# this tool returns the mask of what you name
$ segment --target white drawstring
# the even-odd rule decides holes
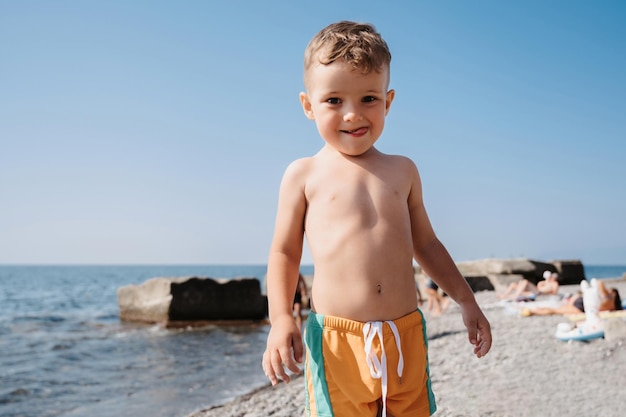
[[[382,413],[382,417],[386,417],[387,375],[387,361],[384,347],[383,336],[383,324],[387,323],[391,329],[395,339],[399,357],[397,371],[401,383],[404,364],[398,329],[394,323],[390,321],[376,321],[364,323],[363,331],[365,344],[364,348],[366,355],[366,361],[370,370],[371,376],[376,379],[381,379],[383,408]],[[381,356],[380,360],[372,349],[373,340],[378,335],[381,347]]]

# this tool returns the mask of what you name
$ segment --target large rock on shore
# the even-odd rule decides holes
[[[471,277],[487,277],[493,285],[506,285],[521,278],[527,279],[535,284],[539,281],[543,279],[543,274],[546,270],[559,273],[559,284],[564,285],[577,284],[586,279],[582,262],[578,260],[562,260],[547,262],[538,261],[525,258],[518,258],[514,259],[486,259],[468,262],[462,262],[458,264],[459,269],[466,278]]]
[[[564,285],[576,285],[585,279],[584,268],[580,260],[562,260],[545,262],[523,258],[504,259],[491,258],[457,263],[458,268],[467,281],[474,292],[486,290],[501,290],[513,282],[526,279],[535,284],[542,279],[544,271],[558,272],[559,276],[559,284]],[[423,275],[419,266],[416,270],[416,278],[419,284],[423,279]]]
[[[239,320],[263,320],[267,315],[267,304],[266,297],[262,295],[259,281],[255,278],[243,278],[228,280],[219,280],[210,278],[189,277],[185,278],[153,278],[139,285],[131,285],[119,288],[117,292],[121,320],[152,323],[163,323],[193,321]]]

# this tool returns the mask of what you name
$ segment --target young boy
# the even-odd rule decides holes
[[[304,73],[305,92],[299,94],[305,116],[314,121],[325,145],[315,156],[297,160],[288,167],[281,183],[275,231],[268,263],[267,286],[271,327],[263,360],[263,369],[272,384],[290,379],[285,368],[298,374],[304,351],[300,330],[293,320],[292,304],[297,282],[305,232],[313,258],[315,271],[311,302],[312,311],[305,325],[307,405],[308,416],[375,416],[380,412],[398,417],[431,415],[436,409],[430,386],[424,319],[417,306],[413,266],[413,258],[460,307],[476,357],[483,357],[491,347],[490,325],[477,304],[471,290],[432,228],[423,203],[420,178],[414,163],[406,157],[382,154],[373,146],[383,131],[384,121],[396,93],[389,89],[391,55],[385,42],[371,25],[340,21],[325,28],[312,39],[305,52]]]

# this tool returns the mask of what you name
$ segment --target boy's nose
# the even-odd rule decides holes
[[[357,121],[362,119],[362,116],[358,109],[350,109],[345,113],[343,117],[344,121],[348,122],[352,122]]]

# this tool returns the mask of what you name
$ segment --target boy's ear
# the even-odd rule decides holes
[[[315,120],[315,117],[313,112],[311,103],[308,96],[305,92],[300,92],[299,96],[304,113],[309,120]]]
[[[386,94],[385,113],[385,117],[388,113],[392,102],[395,97],[395,90],[391,89]]]

